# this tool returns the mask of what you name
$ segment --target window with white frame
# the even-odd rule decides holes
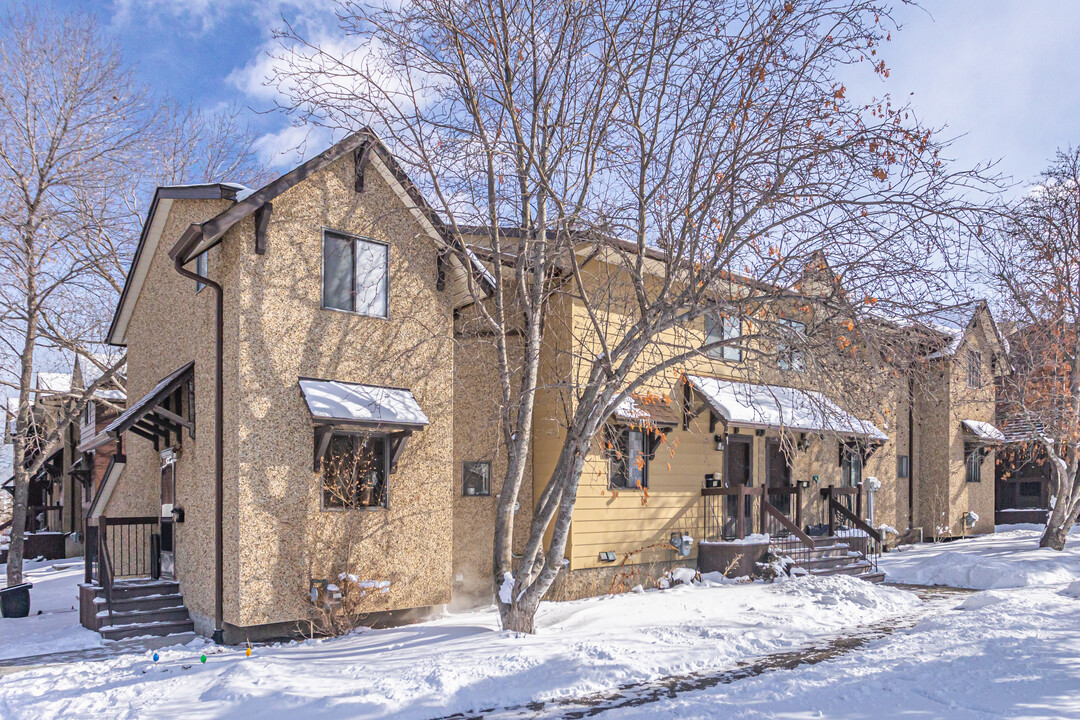
[[[322,307],[378,317],[388,317],[389,276],[388,260],[390,248],[383,243],[325,230],[323,238]]]
[[[778,354],[778,365],[781,370],[803,371],[805,367],[803,352],[800,346],[806,331],[806,323],[784,318],[779,321],[777,350]]]
[[[642,489],[648,487],[648,466],[649,456],[648,447],[651,440],[644,431],[623,427],[609,428],[608,434],[609,484],[614,489]]]
[[[490,496],[491,463],[486,461],[464,461],[463,466],[463,486],[462,490],[464,496]]]
[[[741,337],[741,324],[739,318],[731,311],[707,312],[704,317],[705,333],[705,343],[710,344]],[[740,362],[742,358],[742,351],[740,347],[729,345],[724,345],[711,348],[705,352],[710,357],[735,362]]]

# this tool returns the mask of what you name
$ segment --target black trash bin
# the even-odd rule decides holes
[[[11,587],[0,589],[0,613],[5,618],[15,618],[28,617],[30,610],[30,596],[29,591],[32,586],[32,583],[23,583]]]

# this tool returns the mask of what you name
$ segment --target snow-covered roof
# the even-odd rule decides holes
[[[872,423],[860,420],[845,411],[820,393],[781,386],[749,384],[708,377],[689,375],[687,380],[729,424],[760,427],[774,427],[797,431],[820,432],[869,437],[878,440],[886,440],[887,436]]]
[[[37,372],[37,389],[49,393],[66,393],[70,392],[72,383],[72,373],[61,373]]]
[[[619,403],[613,413],[614,417],[620,420],[650,423],[656,425],[677,425],[680,421],[678,412],[667,402],[659,398],[641,398],[633,396],[629,396]]]
[[[430,423],[409,389],[367,385],[337,381],[302,378],[298,382],[312,416],[317,420],[325,420],[354,423],[400,426],[425,426]]]
[[[963,426],[970,433],[983,440],[995,442],[1001,442],[1005,441],[1005,434],[999,429],[991,423],[983,421],[965,419],[961,421]]]

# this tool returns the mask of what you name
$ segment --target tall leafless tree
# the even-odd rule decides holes
[[[89,14],[63,14],[26,4],[5,14],[0,32],[0,276],[0,332],[5,372],[0,382],[18,393],[13,436],[14,503],[7,575],[8,585],[20,584],[29,481],[61,441],[67,428],[99,387],[111,385],[124,360],[122,356],[103,364],[97,352],[128,266],[146,199],[152,194],[146,178],[172,182],[258,179],[266,173],[254,156],[251,134],[239,127],[237,111],[207,114],[154,98],[144,87],[131,82],[131,70]],[[81,356],[97,378],[85,388],[72,388],[57,416],[44,425],[31,416],[33,374],[44,361],[61,356]]]
[[[413,0],[381,6],[348,0],[338,3],[344,41],[318,44],[286,26],[272,84],[283,93],[283,108],[301,121],[343,130],[374,127],[409,168],[453,231],[472,238],[490,264],[497,291],[472,307],[474,336],[495,338],[507,467],[497,508],[493,569],[503,626],[531,633],[536,607],[563,568],[570,523],[586,455],[616,407],[700,353],[736,346],[776,365],[798,348],[803,382],[838,383],[843,373],[824,372],[825,358],[890,359],[885,346],[860,354],[880,327],[894,340],[898,324],[881,320],[891,314],[911,315],[948,285],[934,269],[946,267],[957,219],[963,222],[962,188],[979,182],[978,173],[950,173],[939,159],[942,143],[905,108],[886,98],[862,106],[849,101],[837,69],[864,64],[881,75],[889,72],[876,53],[893,31],[885,4],[871,0],[585,1]],[[556,467],[539,491],[522,557],[516,564],[512,554],[513,518],[529,457],[549,302],[565,293],[582,303],[587,318],[565,350],[574,366],[550,387],[564,397],[566,434]],[[686,330],[710,312],[736,316],[740,333],[703,339]],[[659,350],[681,336],[679,351]]]
[[[1012,206],[1001,221],[989,224],[987,232],[979,234],[981,248],[989,263],[990,275],[998,290],[1003,316],[1012,329],[1010,340],[1012,372],[1005,378],[1002,390],[1003,407],[1022,430],[1022,449],[1044,451],[1051,467],[1051,511],[1039,545],[1063,550],[1068,533],[1080,514],[1080,377],[1080,173],[1080,149],[1059,150],[1052,164]]]

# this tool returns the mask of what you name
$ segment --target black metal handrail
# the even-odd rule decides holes
[[[872,566],[874,571],[878,570],[879,560],[883,545],[883,539],[882,534],[860,517],[861,511],[861,485],[856,488],[837,488],[831,487],[823,489],[822,493],[825,497],[827,507],[829,535],[836,536],[837,530],[860,531],[864,533],[867,539],[867,544],[865,556]],[[836,495],[844,496],[839,490],[856,490],[856,493],[846,493],[849,497],[854,494],[857,500],[857,508],[854,512],[837,499]],[[857,536],[849,536],[845,539],[852,539]]]

